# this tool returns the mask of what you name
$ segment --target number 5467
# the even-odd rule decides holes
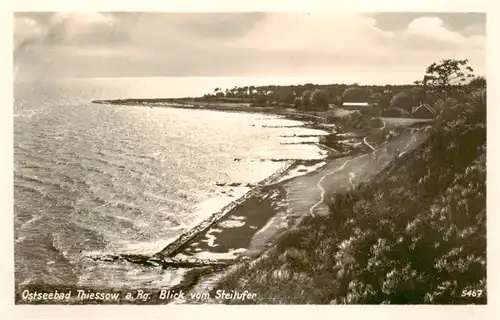
[[[482,295],[483,291],[484,290],[462,290],[461,295],[461,297],[480,297]]]

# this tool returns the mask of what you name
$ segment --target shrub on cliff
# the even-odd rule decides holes
[[[366,191],[360,190],[361,198],[351,204],[352,210],[346,206],[342,215],[346,217],[338,230],[338,236],[348,242],[337,251],[338,261],[333,272],[342,275],[338,279],[341,285],[336,289],[336,303],[485,303],[486,261],[485,197],[486,191],[485,143],[486,139],[484,105],[473,106],[463,104],[457,107],[454,119],[442,120],[437,132],[418,152]],[[461,297],[461,292],[468,289],[483,289],[483,296],[476,299]]]

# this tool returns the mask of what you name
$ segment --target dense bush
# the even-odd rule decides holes
[[[257,106],[264,106],[267,102],[267,98],[264,96],[258,96],[254,98],[254,105]]]
[[[320,89],[316,89],[311,95],[310,99],[311,105],[315,110],[327,110],[329,106],[329,99],[328,95],[325,91]]]
[[[391,100],[390,105],[391,108],[400,108],[406,111],[411,113],[412,111],[412,107],[414,107],[418,104],[415,98],[412,94],[411,92],[400,92],[393,96]]]
[[[349,88],[345,89],[342,95],[342,98],[344,102],[362,102],[367,101],[371,94],[371,91],[367,88],[359,86],[354,86]]]

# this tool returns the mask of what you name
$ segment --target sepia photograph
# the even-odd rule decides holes
[[[486,12],[361,12],[274,12],[18,11],[13,13],[13,239],[8,239],[14,248],[14,300],[16,305],[434,305],[486,305],[488,301],[487,273],[486,188],[487,119]]]

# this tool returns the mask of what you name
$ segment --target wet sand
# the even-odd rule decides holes
[[[202,258],[207,257],[219,259],[230,258],[234,258],[234,251],[244,253],[250,246],[252,238],[258,231],[263,229],[272,217],[276,216],[276,214],[285,210],[285,189],[279,185],[272,185],[261,188],[254,195],[229,212],[227,216],[220,220],[205,232],[198,235],[188,242],[181,246],[177,252],[173,253],[174,256],[192,256]]]

